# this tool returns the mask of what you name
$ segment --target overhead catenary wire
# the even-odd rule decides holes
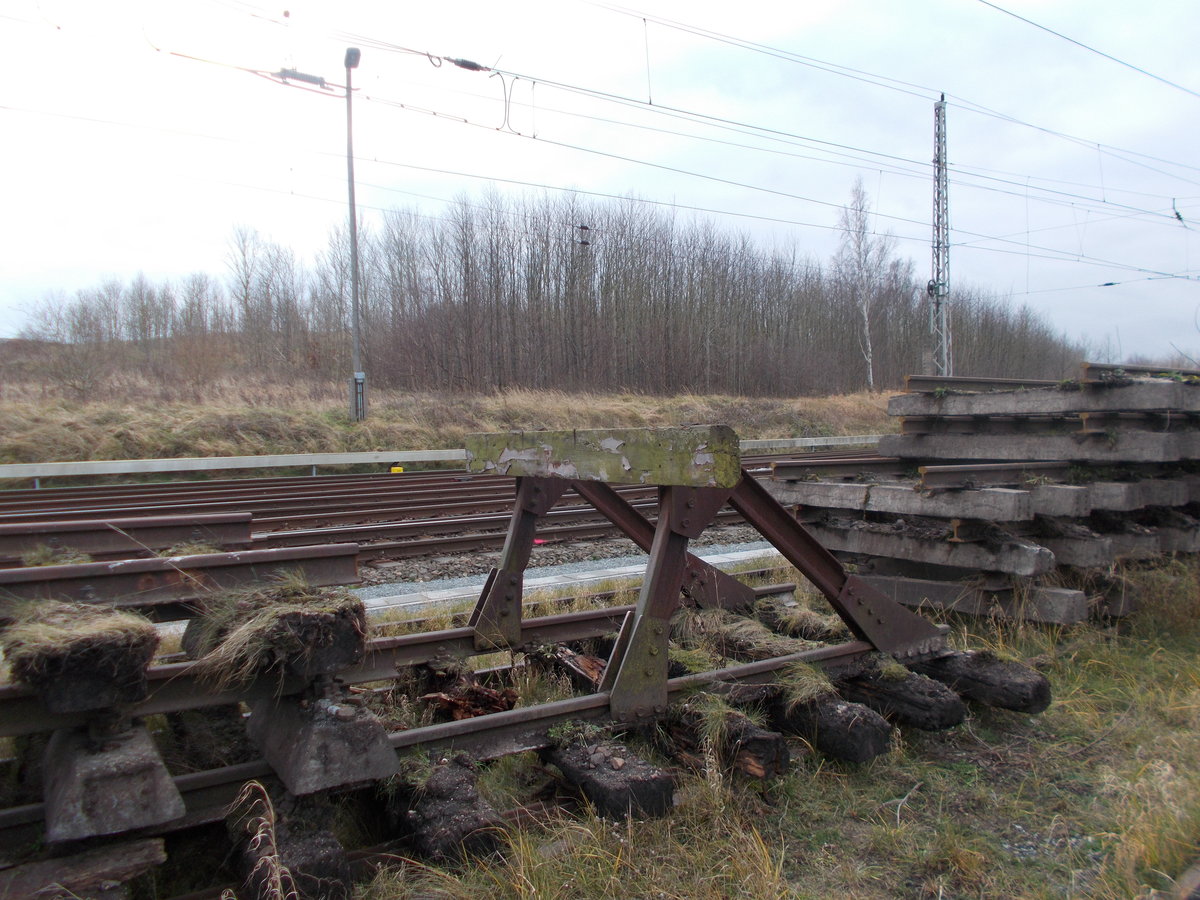
[[[646,16],[642,11],[595,0],[584,0],[590,5],[629,16],[646,17],[660,25],[824,71],[920,98],[932,102],[942,93],[941,89],[918,84],[804,55],[661,17]],[[952,107],[961,104],[961,109],[992,117],[1086,146],[1098,146],[1106,152],[1125,154],[1184,168],[1200,171],[1200,166],[1171,160],[1068,134],[1031,123],[1009,114],[1003,113],[946,92]]]
[[[977,0],[982,4],[1001,13],[1012,17],[1033,27],[1057,37],[1074,45],[1185,93],[1200,98],[1200,93],[1112,55],[1000,6],[988,0]]]
[[[912,169],[866,159],[849,152],[831,150],[825,151],[831,158],[806,154],[770,147],[759,147],[749,144],[649,125],[624,121],[543,105],[539,107],[543,114],[549,113],[678,137],[758,152],[849,167],[861,170],[869,166],[871,170],[913,179],[928,180],[930,176],[929,165],[919,160],[895,157],[921,169]],[[1033,186],[1032,190],[1052,195],[1028,197],[1027,192],[1006,189],[989,184],[978,184],[968,179],[976,179],[1025,188],[1023,183],[985,174],[976,174],[968,167],[951,165],[950,170],[962,177],[950,178],[951,185],[1033,200],[1037,202],[1066,207],[1086,206],[1099,211],[1111,208],[1125,210],[1132,214],[1161,218],[1156,224],[1175,226],[1171,210],[1139,207],[1077,193]],[[793,142],[777,137],[774,142],[807,147],[803,140]],[[1167,200],[1167,194],[1143,192],[1143,196]],[[510,97],[506,103],[517,106],[529,106]],[[474,92],[453,91],[477,98],[485,96]],[[402,107],[415,108],[410,105],[375,97],[381,102],[395,102]],[[753,133],[742,129],[728,129],[740,134]]]
[[[751,214],[743,214],[727,210],[719,210],[710,208],[703,211],[711,212],[722,215],[742,215],[748,218],[760,219],[767,221],[773,221],[788,222],[794,224],[805,225],[808,227],[813,227],[824,228],[830,231],[838,230],[832,226],[822,226],[816,223],[805,223],[794,220],[782,219],[784,218],[775,219],[771,217],[759,216]],[[1165,217],[1171,214],[1160,210],[1144,210],[1131,213],[1131,215],[1149,215]],[[1063,259],[1071,259],[1075,256],[1067,252],[1050,248],[1044,248],[1057,255],[1057,256],[1047,258]],[[981,241],[990,241],[1003,239],[1002,237],[991,235],[981,235],[977,237]],[[887,170],[896,174],[905,174],[898,164],[896,168]],[[553,190],[570,190],[549,185],[541,185],[542,188]],[[742,127],[757,131],[757,127],[749,123],[741,123]],[[823,201],[829,208],[838,208],[840,204]],[[672,206],[678,208],[683,208],[682,204],[672,203],[664,203],[665,206]],[[1098,264],[1108,264],[1121,265],[1110,261],[1096,260]],[[259,77],[270,77],[272,73],[258,72]],[[574,149],[580,149],[591,153],[591,148],[586,148],[574,146]],[[424,54],[424,52],[409,48],[409,52]],[[912,219],[907,222],[914,224],[925,224],[917,222],[919,220]],[[487,180],[498,180],[502,181],[505,179],[498,179],[494,176],[489,176]],[[999,252],[997,248],[978,248],[981,250],[996,250]],[[908,240],[907,236],[900,235],[897,239]],[[860,148],[855,148],[866,153],[873,152]],[[636,202],[647,202],[639,198]],[[1080,198],[1085,199],[1092,203],[1091,198]],[[918,161],[909,161],[914,164],[918,164]],[[470,174],[472,173],[459,173],[461,175]],[[915,173],[907,173],[915,177]],[[1161,277],[1174,277],[1165,275]],[[1045,198],[1037,198],[1041,201]],[[815,200],[812,202],[823,202]],[[542,83],[535,80],[535,83]],[[1055,226],[1059,228],[1065,226]],[[654,112],[658,113],[657,108]],[[806,198],[811,200],[813,198]],[[486,67],[480,67],[481,69]]]
[[[1138,266],[1118,261],[1098,259],[1079,254],[1074,254],[1052,248],[1033,245],[1028,249],[1040,251],[1031,255],[1035,258],[1065,262],[1075,262],[1106,267],[1120,270],[1143,272],[1166,276],[1171,274],[1161,270]],[[445,173],[463,177],[556,190],[575,191],[573,189],[506,178],[492,174],[483,174],[467,172],[450,172]],[[742,217],[762,220],[779,221],[784,224],[800,225],[835,232],[839,230],[836,226],[808,222],[792,219],[778,219],[757,215],[747,215]],[[984,240],[997,241],[1025,248],[1025,243],[992,236],[963,231],[959,229],[956,233],[975,237]],[[841,205],[828,201],[822,201],[768,189],[773,193],[806,202],[812,202],[831,208],[841,209]],[[475,124],[461,117],[452,117],[436,111],[405,107],[411,111],[421,112],[448,121],[455,121],[470,125]],[[887,218],[915,225],[924,229],[929,227],[928,222],[902,217],[890,217],[885,214],[880,214]],[[439,171],[430,167],[410,166],[394,161],[376,158],[372,161],[386,165],[396,165],[429,171]],[[993,248],[972,246],[967,248],[976,251],[1012,254],[1017,252],[997,247]],[[690,206],[689,209],[726,215],[743,215],[736,212],[718,210],[713,208]],[[80,116],[65,116],[71,118],[108,124],[126,125],[130,124]],[[893,235],[897,240],[925,243],[927,238],[899,234]],[[196,132],[186,132],[176,129],[166,129],[174,133],[202,137],[215,137]],[[216,136],[215,139],[233,143],[241,143],[240,139],[224,136]],[[233,66],[251,74],[260,75],[258,70]],[[677,208],[686,208],[682,205],[673,202],[659,204]],[[588,149],[564,144],[565,147],[587,151]],[[154,126],[139,125],[133,126],[154,129]],[[648,202],[638,197],[635,202],[643,203]],[[496,130],[489,126],[475,125],[491,130]],[[316,151],[311,151],[319,155],[332,155]],[[202,62],[208,61],[192,57],[186,57]],[[526,137],[513,132],[507,132],[518,137]],[[0,108],[16,109],[14,107],[0,106]],[[537,139],[542,143],[549,143],[541,139]],[[274,79],[269,79],[274,83],[279,83]],[[391,101],[381,101],[397,105]],[[320,92],[327,96],[328,92]]]

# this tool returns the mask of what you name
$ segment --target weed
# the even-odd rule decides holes
[[[93,562],[92,557],[87,553],[67,547],[54,547],[44,544],[40,544],[35,547],[22,553],[20,558],[22,567],[37,567],[79,564]]]
[[[235,819],[238,829],[248,836],[250,849],[259,857],[249,879],[258,886],[255,895],[266,900],[298,900],[299,895],[291,873],[281,862],[276,844],[276,819],[274,807],[266,789],[260,782],[252,781],[245,784],[227,814]],[[237,900],[232,891],[226,891],[221,894],[222,900]]]

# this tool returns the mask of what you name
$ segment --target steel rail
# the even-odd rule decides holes
[[[191,542],[220,546],[227,550],[250,548],[250,513],[224,513],[178,516],[104,520],[71,520],[14,525],[0,523],[0,565],[17,565],[24,555],[42,547],[70,549],[96,557],[120,555],[124,558],[155,553],[160,550]]]
[[[958,465],[931,465],[918,467],[921,489],[954,489],[1027,484],[1031,481],[1065,481],[1071,469],[1069,462],[1045,462],[964,464]]]
[[[217,589],[240,587],[286,571],[298,571],[312,586],[325,586],[357,583],[357,545],[344,543],[288,548],[241,551],[161,558],[137,559],[69,565],[0,569],[0,593],[10,600],[69,599],[81,602],[106,602],[119,608],[143,608],[194,601]]]
[[[196,498],[181,496],[146,502],[139,500],[122,504],[84,503],[61,508],[62,515],[56,516],[44,507],[30,506],[9,510],[0,509],[0,522],[29,522],[68,518],[89,519],[146,515],[183,514],[194,512],[221,512],[244,511],[262,515],[281,515],[289,511],[321,510],[334,513],[349,509],[367,510],[405,504],[403,497],[394,490],[368,494],[367,499],[361,499],[361,493],[349,487],[345,491],[311,496],[291,494],[287,496],[271,497],[230,496],[217,498]],[[492,486],[483,485],[477,494],[499,497],[513,496],[511,483]],[[471,491],[436,492],[430,496],[453,498]],[[411,504],[422,502],[421,494],[409,494]]]
[[[1059,386],[1060,382],[1048,380],[1029,379],[992,378],[953,376],[910,375],[905,377],[905,391],[929,393],[940,391],[953,391],[976,392],[1017,390]]]
[[[472,718],[389,733],[389,742],[396,751],[419,747],[425,750],[465,751],[482,760],[548,747],[552,743],[547,733],[556,724],[574,721],[612,721],[609,712],[610,692],[599,692],[552,702]],[[222,768],[175,776],[173,780],[183,799],[188,812],[184,817],[149,830],[152,834],[165,834],[222,819],[244,782],[273,776],[273,770],[261,759]],[[780,671],[798,663],[815,664],[836,668],[847,666],[874,651],[873,645],[863,641],[853,641],[667,680],[667,696],[674,701],[699,688],[719,684],[771,682]],[[37,824],[44,820],[45,804],[31,804],[0,810],[0,833]],[[540,620],[529,620],[527,627]]]
[[[0,478],[35,478],[82,475],[139,474],[305,466],[351,465],[374,463],[408,463],[461,462],[466,460],[465,449],[390,451],[373,451],[369,452],[285,454],[265,456],[167,458],[134,460],[56,462],[0,465]]]
[[[914,470],[915,462],[894,457],[869,456],[806,460],[788,459],[771,463],[771,480],[793,481],[809,479],[815,477],[854,478],[864,474],[897,476]]]

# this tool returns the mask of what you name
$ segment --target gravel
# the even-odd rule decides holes
[[[479,586],[489,570],[499,562],[500,550],[485,552],[382,562],[363,567],[364,585],[355,591],[365,600],[410,593],[436,591]],[[535,545],[526,572],[527,578],[580,573],[592,570],[644,565],[648,557],[630,540],[621,538],[595,541]],[[689,549],[701,548],[703,555],[770,548],[757,531],[747,525],[708,529],[700,539],[689,542]]]

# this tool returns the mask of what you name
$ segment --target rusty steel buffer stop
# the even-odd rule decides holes
[[[935,625],[854,576],[740,466],[739,437],[726,425],[673,428],[472,434],[467,439],[468,471],[517,477],[516,502],[499,565],[491,571],[470,619],[476,650],[523,647],[521,604],[524,571],[529,563],[537,522],[569,488],[586,500],[650,555],[636,608],[626,615],[595,698],[607,697],[607,717],[596,702],[588,703],[588,716],[630,723],[663,716],[671,694],[707,681],[763,682],[792,662],[809,662],[834,670],[872,653],[886,653],[908,666],[960,655],[946,648],[946,627]],[[668,679],[668,652],[672,615],[686,601],[699,607],[748,612],[756,599],[752,589],[688,552],[688,540],[699,536],[727,503],[759,532],[821,592],[852,633],[852,641],[694,675]],[[658,518],[654,524],[620,496],[611,485],[653,485],[659,488]],[[543,717],[529,709],[525,717],[547,723],[559,717],[548,703]]]

